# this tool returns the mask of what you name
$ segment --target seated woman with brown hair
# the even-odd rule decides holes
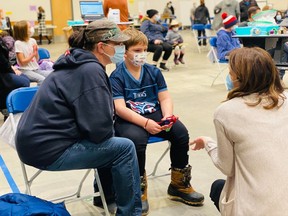
[[[288,165],[287,161],[288,147],[288,141],[286,137],[288,130],[288,93],[285,92],[280,80],[277,69],[270,54],[263,49],[254,47],[255,48],[241,48],[231,52],[229,62],[229,73],[234,84],[234,88],[228,93],[226,101],[218,107],[214,115],[214,122],[217,138],[217,142],[208,137],[198,137],[190,145],[196,144],[192,149],[197,150],[205,147],[215,166],[227,177],[226,182],[222,180],[218,180],[212,184],[210,196],[215,205],[220,209],[221,215],[227,215],[231,216],[238,215],[286,215],[288,194],[283,188],[288,180]]]

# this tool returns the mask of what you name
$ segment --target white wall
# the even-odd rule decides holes
[[[130,16],[137,16],[141,13],[145,16],[147,9],[154,9],[158,10],[160,14],[163,13],[164,7],[165,9],[166,3],[170,0],[134,0],[132,5],[130,0],[126,0],[128,1]],[[190,25],[190,11],[194,1],[198,5],[200,4],[200,0],[172,0],[173,6],[174,6],[177,18],[184,25]],[[281,9],[283,10],[288,8],[288,0],[268,0],[267,1],[271,4],[277,9]],[[73,15],[75,20],[81,19],[80,11],[79,6],[79,0],[73,0]],[[213,12],[214,6],[222,0],[205,0],[205,4],[210,12],[210,16],[212,17],[214,16]],[[262,0],[257,0],[257,1],[261,9],[265,4],[266,6],[266,0]],[[287,2],[284,4],[282,3],[285,1]],[[239,2],[242,0],[238,0]]]
[[[52,20],[51,15],[51,7],[50,0],[1,0],[0,4],[0,8],[4,10],[4,16],[9,16],[11,21],[17,21],[24,20],[33,21],[37,21],[37,15],[38,7],[41,6],[45,9],[46,20]],[[34,10],[36,7],[36,11]]]

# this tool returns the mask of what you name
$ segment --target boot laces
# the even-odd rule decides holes
[[[190,186],[191,177],[191,173],[188,169],[184,171],[186,172],[183,173],[183,177],[182,181],[183,183],[186,187],[190,187],[191,185]]]
[[[146,181],[144,177],[141,177],[141,181],[140,188],[141,186],[141,191],[144,192],[146,185]]]

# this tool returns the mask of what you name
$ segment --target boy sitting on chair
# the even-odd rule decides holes
[[[189,135],[187,130],[181,121],[176,119],[176,122],[166,121],[173,116],[173,104],[167,88],[165,80],[160,70],[156,67],[146,63],[148,41],[146,36],[141,32],[134,29],[126,29],[123,33],[131,37],[128,41],[124,43],[126,48],[125,59],[110,76],[112,90],[116,113],[115,128],[115,135],[128,138],[134,142],[137,154],[141,180],[142,202],[142,215],[147,215],[149,210],[147,198],[147,182],[145,170],[146,150],[148,139],[150,135],[155,135],[170,141],[171,145],[170,155],[171,159],[171,182],[168,188],[168,193],[172,199],[184,202],[189,205],[202,205],[204,199],[203,195],[195,191],[190,184],[191,176],[191,167],[188,163],[189,159],[187,152],[188,152]],[[102,183],[108,182],[102,179]]]
[[[183,44],[183,39],[180,33],[179,34],[179,29],[180,25],[178,21],[173,19],[170,25],[170,29],[167,34],[165,40],[166,38],[167,42],[171,44],[174,48],[174,61],[175,65],[178,65],[180,61],[180,63],[185,64],[183,57],[184,57],[185,51],[185,47]]]

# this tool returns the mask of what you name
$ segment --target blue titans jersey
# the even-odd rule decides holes
[[[158,94],[159,92],[167,90],[167,86],[163,76],[160,70],[154,66],[147,64],[143,64],[141,71],[140,79],[138,80],[135,79],[126,68],[125,62],[122,62],[116,69],[109,78],[111,82],[113,95],[113,99],[123,98],[126,102],[126,106],[132,110],[142,115],[145,114],[152,113],[160,109],[158,98]]]

